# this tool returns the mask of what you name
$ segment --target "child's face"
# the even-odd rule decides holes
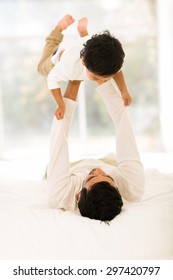
[[[114,75],[106,76],[107,77],[103,76],[100,76],[93,73],[86,68],[86,73],[90,81],[91,80],[95,81],[100,84],[104,83],[112,78],[113,78]]]

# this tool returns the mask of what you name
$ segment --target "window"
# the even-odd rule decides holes
[[[89,20],[88,31],[92,34],[108,29],[122,42],[126,55],[125,63],[123,69],[128,88],[133,98],[133,103],[130,108],[139,147],[141,151],[159,151],[162,145],[160,136],[159,103],[157,76],[156,24],[155,1],[120,0],[93,0],[88,1],[76,0],[72,1],[68,0],[51,1],[47,0],[42,1],[26,0],[0,1],[0,24],[5,27],[0,31],[0,57],[1,61],[0,96],[2,103],[0,110],[1,132],[1,146],[6,153],[19,152],[23,155],[28,155],[48,151],[50,129],[52,118],[56,105],[47,88],[46,79],[37,73],[37,65],[44,43],[45,38],[60,18],[65,14],[70,12],[77,19],[83,16],[87,16]],[[114,149],[114,129],[101,101],[95,92],[95,86],[87,81],[82,87],[79,99],[79,107],[76,113],[71,135],[72,153],[97,154],[108,153],[108,149]],[[69,37],[77,36],[76,23],[63,33]]]

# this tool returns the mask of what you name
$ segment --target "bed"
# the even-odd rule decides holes
[[[145,260],[156,259],[169,260],[173,259],[173,172],[165,173],[157,169],[149,168],[145,168],[146,182],[146,188],[144,196],[141,202],[133,203],[125,203],[121,214],[119,215],[108,225],[95,220],[81,217],[79,213],[52,209],[48,208],[47,195],[47,191],[45,181],[38,178],[30,178],[26,176],[16,176],[13,167],[25,166],[24,162],[5,162],[5,170],[3,161],[0,165],[1,169],[0,176],[0,219],[1,223],[0,238],[0,260],[12,260],[22,259],[39,260],[78,260],[106,260]],[[35,167],[31,159],[30,164],[34,171]]]

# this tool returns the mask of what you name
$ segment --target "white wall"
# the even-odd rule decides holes
[[[161,121],[161,125],[163,141],[165,151],[173,151],[173,0],[157,0],[158,29],[158,58],[159,62],[158,67],[158,75],[160,94],[160,108],[161,116],[160,114]]]
[[[4,136],[3,121],[3,116],[2,103],[1,88],[0,86],[0,158],[1,158],[3,154],[3,150]]]

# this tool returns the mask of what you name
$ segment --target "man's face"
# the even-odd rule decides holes
[[[93,73],[86,68],[86,73],[90,81],[91,80],[96,81],[98,84],[102,84],[106,82],[111,79],[114,75],[106,76],[107,77],[103,76],[100,76]]]
[[[96,183],[103,182],[108,182],[109,184],[117,189],[116,185],[112,177],[105,173],[102,169],[98,168],[95,168],[91,170],[91,171],[88,175],[84,180],[83,182],[83,186],[82,187],[87,189],[88,191],[92,189],[92,186],[96,184]],[[77,196],[77,201],[81,200],[80,199],[80,192]]]
[[[92,186],[97,183],[102,182],[102,181],[107,182],[114,187],[116,187],[115,183],[112,177],[105,173],[102,169],[98,168],[94,168],[85,179],[83,182],[83,188],[86,188],[87,190],[91,190]]]

